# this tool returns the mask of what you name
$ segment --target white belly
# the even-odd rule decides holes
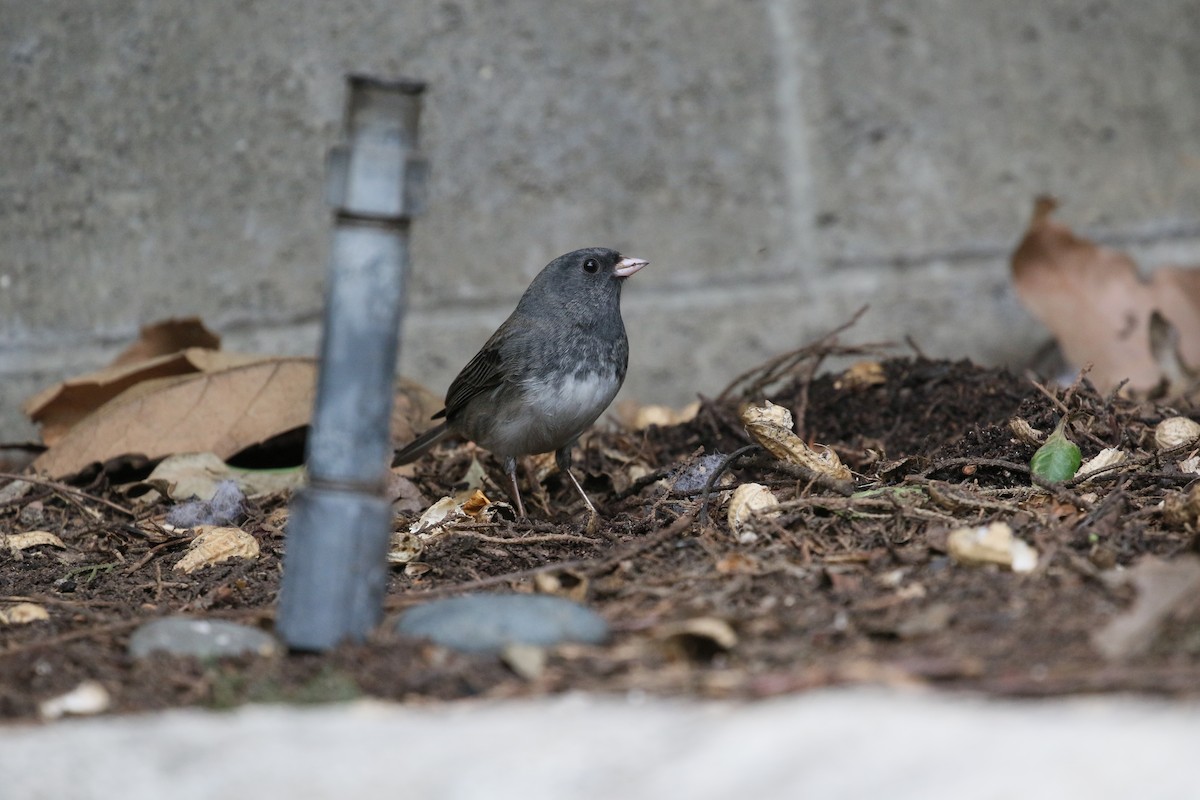
[[[615,374],[602,375],[592,374],[583,377],[573,376],[558,382],[525,387],[523,392],[526,402],[524,413],[512,413],[496,421],[488,436],[475,439],[478,444],[499,455],[521,455],[554,451],[572,441],[593,424],[610,404],[620,388],[620,383]]]

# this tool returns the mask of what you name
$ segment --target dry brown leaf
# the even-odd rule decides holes
[[[58,476],[73,474],[94,462],[103,462],[121,455],[139,454],[151,459],[187,452],[212,452],[223,460],[248,447],[309,423],[316,376],[316,363],[313,359],[281,358],[171,379],[165,384],[143,385],[118,397],[71,429],[59,442],[40,456],[32,465],[37,472]],[[214,364],[220,359],[200,358]]]
[[[211,500],[219,483],[232,480],[248,498],[259,498],[299,488],[304,483],[305,473],[303,468],[280,470],[248,470],[231,467],[213,453],[182,453],[165,458],[139,486],[148,486],[156,491],[137,496],[136,502],[140,504],[151,502],[160,495],[176,500],[190,499]]]
[[[400,378],[396,384],[390,424],[390,432],[394,446],[398,448],[410,442],[431,426],[433,416],[444,407],[443,400],[421,384],[405,378]]]
[[[520,677],[528,681],[536,680],[541,677],[545,670],[548,658],[546,648],[525,644],[513,643],[505,646],[500,653],[500,657],[509,668]]]
[[[119,366],[140,362],[192,348],[219,350],[221,337],[208,329],[198,317],[186,317],[155,322],[141,328],[138,339],[121,353],[111,362],[110,366]]]
[[[410,474],[400,474],[401,468],[394,468],[388,473],[385,491],[387,496],[392,502],[393,513],[416,513],[428,506],[428,501],[418,487],[413,481]],[[411,465],[404,465],[404,467],[411,467]]]
[[[1053,198],[1038,198],[1030,227],[1011,259],[1015,289],[1025,307],[1053,332],[1066,358],[1076,366],[1093,365],[1089,377],[1104,392],[1127,378],[1129,388],[1144,391],[1157,387],[1163,372],[1150,347],[1150,317],[1156,309],[1180,332],[1181,355],[1192,364],[1200,363],[1200,270],[1176,268],[1158,269],[1149,283],[1141,278],[1136,263],[1125,253],[1099,246],[1076,235],[1069,227],[1050,219],[1057,205]]]
[[[1093,635],[1093,644],[1107,659],[1117,659],[1135,656],[1149,649],[1165,621],[1174,613],[1200,604],[1200,558],[1185,556],[1169,562],[1147,555],[1128,571],[1128,578],[1136,587],[1138,596],[1132,608],[1113,619],[1107,626]]]
[[[1104,448],[1093,457],[1082,463],[1076,474],[1077,478],[1083,478],[1089,474],[1126,462],[1128,455],[1118,448]]]
[[[581,603],[586,601],[590,585],[590,581],[585,573],[564,569],[556,571],[540,572],[534,576],[534,586],[538,593],[559,596]]]
[[[682,620],[665,624],[656,629],[654,633],[655,637],[670,656],[690,660],[704,660],[715,652],[732,650],[737,644],[738,636],[730,624],[722,618],[706,616]]]
[[[4,609],[0,609],[0,624],[16,625],[49,620],[49,615],[44,606],[28,602],[21,602]]]
[[[203,372],[213,372],[247,364],[273,360],[267,356],[228,353],[200,348],[188,349],[136,362],[124,362],[69,379],[39,393],[25,403],[24,412],[40,426],[44,443],[52,446],[62,439],[70,429],[109,402],[140,384]]]
[[[632,411],[628,408],[622,409],[628,426],[635,430],[643,430],[653,426],[664,427],[686,423],[695,418],[699,411],[701,406],[699,401],[694,401],[678,409],[663,405],[652,405],[636,406]]]
[[[886,374],[882,365],[877,361],[860,361],[853,364],[834,380],[833,387],[838,390],[853,390],[886,383]]]
[[[49,546],[65,550],[65,545],[58,536],[48,531],[40,530],[35,530],[21,533],[0,536],[0,545],[14,552],[38,546]]]
[[[1156,308],[1173,326],[1178,336],[1179,356],[1192,368],[1200,368],[1200,269],[1174,266],[1156,268],[1151,277],[1150,286]]]
[[[193,539],[186,554],[174,565],[174,569],[187,573],[191,573],[198,569],[217,564],[233,558],[254,559],[258,557],[260,550],[257,540],[251,535],[235,527],[220,527],[202,526],[202,532]]]

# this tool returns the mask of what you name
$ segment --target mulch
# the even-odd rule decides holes
[[[1177,619],[1146,650],[1115,661],[1100,657],[1093,637],[1135,601],[1135,589],[1114,576],[1149,555],[1173,561],[1196,551],[1196,522],[1162,514],[1164,498],[1185,494],[1195,478],[1155,449],[1153,425],[1182,410],[1098,393],[1084,381],[1066,390],[1045,390],[1031,379],[966,363],[902,357],[884,360],[871,372],[815,374],[831,351],[808,349],[761,366],[716,398],[704,399],[697,417],[679,426],[597,430],[576,451],[577,474],[601,511],[601,526],[589,532],[569,484],[552,474],[530,496],[531,520],[495,519],[454,528],[428,542],[417,566],[390,572],[386,604],[389,619],[413,604],[466,591],[551,591],[580,599],[608,619],[615,633],[607,645],[556,647],[533,672],[496,656],[459,654],[396,635],[386,623],[367,641],[322,653],[207,661],[162,655],[133,660],[125,651],[132,631],[145,620],[178,612],[271,627],[284,549],[284,495],[248,505],[239,526],[259,539],[261,556],[184,574],[171,570],[187,540],[148,541],[131,519],[95,498],[124,505],[111,473],[100,473],[74,494],[48,484],[0,509],[0,535],[40,528],[58,535],[67,546],[0,553],[0,608],[24,600],[45,606],[50,620],[0,627],[0,719],[37,719],[38,703],[92,679],[108,688],[116,713],[187,706],[226,707],[252,701],[317,702],[367,696],[422,703],[477,697],[531,696],[568,690],[750,699],[847,683],[917,684],[1011,696],[1133,691],[1178,696],[1200,692],[1200,625]],[[755,449],[738,416],[741,403],[766,397],[794,411],[802,438],[831,447],[856,476],[853,494]],[[1110,446],[1129,452],[1132,467],[1043,489],[1033,485],[1027,464],[1037,445],[1013,433],[1014,417],[1047,434],[1066,410],[1085,459]],[[949,530],[1003,520],[1040,555],[1032,573],[960,564],[947,553]],[[502,474],[494,459],[468,445],[446,446],[417,464],[412,479],[427,499],[453,493],[474,457],[495,480]],[[731,531],[723,509],[732,488],[747,481],[766,485],[781,501],[779,516],[759,519],[745,536]],[[727,456],[705,486],[674,480],[714,453]],[[398,515],[397,530],[416,517]]]

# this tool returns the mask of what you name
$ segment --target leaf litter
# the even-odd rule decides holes
[[[82,685],[102,687],[107,701],[94,708],[122,712],[192,705],[220,707],[251,701],[311,702],[365,695],[411,702],[583,690],[747,699],[854,683],[922,685],[1022,696],[1124,691],[1196,696],[1200,691],[1200,605],[1195,552],[1200,524],[1200,414],[1186,390],[1172,395],[1161,357],[1135,393],[1097,368],[1063,389],[962,361],[885,357],[880,347],[838,341],[851,322],[825,338],[748,370],[719,395],[681,409],[622,407],[580,443],[576,460],[585,488],[603,512],[594,530],[551,459],[529,459],[531,520],[516,520],[500,487],[501,467],[491,455],[467,443],[442,445],[422,461],[394,470],[388,484],[396,517],[384,623],[367,642],[301,656],[239,656],[205,661],[160,653],[133,659],[126,653],[132,634],[146,621],[180,615],[272,628],[295,463],[278,485],[220,466],[269,434],[269,426],[248,430],[218,448],[176,432],[188,446],[172,444],[161,429],[149,430],[141,461],[116,458],[136,439],[128,431],[102,455],[69,443],[128,402],[159,403],[179,382],[132,384],[58,432],[58,476],[82,469],[67,482],[35,476],[0,477],[0,536],[45,535],[40,546],[0,548],[0,611],[0,718],[34,719]],[[392,623],[401,612],[431,600],[484,591],[570,597],[602,615],[613,632],[610,641],[486,655],[455,652],[397,634]],[[1049,223],[1045,208],[1013,262],[1022,297],[1081,278],[1026,277],[1056,265],[1060,248],[1077,268],[1095,246]],[[174,568],[205,540],[167,523],[187,502],[204,511],[226,479],[239,486],[236,513],[223,516],[211,556],[191,572]],[[392,426],[398,442],[425,425],[436,397],[402,382]],[[118,370],[197,347],[191,323],[158,332]],[[1054,432],[1070,442],[1067,469],[1044,477],[1034,457]],[[1183,301],[1134,316],[1168,315],[1176,335],[1190,326]],[[223,405],[227,418],[245,417],[249,405],[237,399]],[[165,411],[145,419],[184,427],[191,424]],[[1192,355],[1175,335],[1174,351],[1185,367]],[[1128,264],[1104,268],[1127,282]],[[844,371],[824,372],[833,361],[854,362]],[[182,378],[210,382],[220,369]],[[249,367],[278,368],[282,361],[267,359]],[[1055,333],[1074,327],[1054,319]]]
[[[132,520],[114,510],[126,500],[104,473],[74,496],[45,486],[0,510],[0,532],[19,536],[21,504],[39,497],[43,529],[64,545],[0,553],[5,608],[31,602],[47,609],[46,618],[0,627],[0,715],[34,719],[41,705],[91,680],[107,688],[113,711],[318,697],[332,672],[331,697],[352,692],[402,700],[524,695],[573,689],[755,698],[843,683],[915,683],[1021,695],[1128,690],[1193,695],[1200,687],[1200,630],[1171,609],[1191,607],[1176,595],[1139,612],[1145,562],[1186,558],[1194,547],[1199,516],[1183,512],[1194,477],[1178,469],[1196,442],[1163,449],[1155,440],[1156,425],[1181,411],[1094,391],[1086,381],[1066,392],[1048,392],[1003,371],[919,358],[879,360],[868,383],[833,374],[812,378],[809,367],[838,349],[821,346],[759,393],[704,401],[695,417],[678,425],[598,430],[584,439],[577,459],[589,493],[600,500],[604,523],[590,535],[562,476],[548,475],[532,520],[516,522],[492,482],[503,473],[492,457],[467,444],[446,446],[414,466],[409,478],[426,498],[457,497],[464,474],[478,475],[473,508],[496,506],[498,514],[452,513],[390,574],[386,608],[390,616],[430,599],[474,591],[569,593],[608,619],[616,634],[608,645],[551,647],[535,666],[506,657],[457,654],[394,634],[387,624],[368,642],[315,656],[237,657],[206,663],[160,653],[131,661],[124,650],[139,623],[175,613],[270,626],[278,589],[288,490],[245,498],[237,527],[239,556],[187,573],[174,568],[193,540],[180,534],[149,535],[144,521],[163,517],[178,504],[163,494]],[[850,495],[805,465],[782,460],[756,444],[741,420],[740,408],[767,399],[791,412],[811,452],[831,452],[854,477]],[[1013,418],[1034,430],[1051,430],[1065,410],[1085,459],[1113,446],[1130,455],[1120,465],[1046,486],[1034,485],[1028,464],[1038,445],[1013,434]],[[999,524],[1037,555],[1021,569],[958,563],[951,535]],[[755,501],[732,516],[719,512],[740,487],[757,483],[777,501]],[[422,531],[420,509],[397,513],[396,532]],[[1102,633],[1127,618],[1117,642]],[[638,479],[616,478],[636,464]]]

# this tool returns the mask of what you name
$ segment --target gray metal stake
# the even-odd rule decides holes
[[[422,211],[428,167],[416,149],[422,84],[410,81],[389,82],[350,76],[344,143],[331,148],[328,163],[328,197],[336,215],[326,298],[320,370],[307,454],[308,486],[297,493],[290,507],[277,630],[290,649],[323,651],[345,640],[362,640],[380,620],[386,577],[386,553],[392,518],[390,501],[383,493],[392,452],[389,429],[408,257],[409,220]]]

